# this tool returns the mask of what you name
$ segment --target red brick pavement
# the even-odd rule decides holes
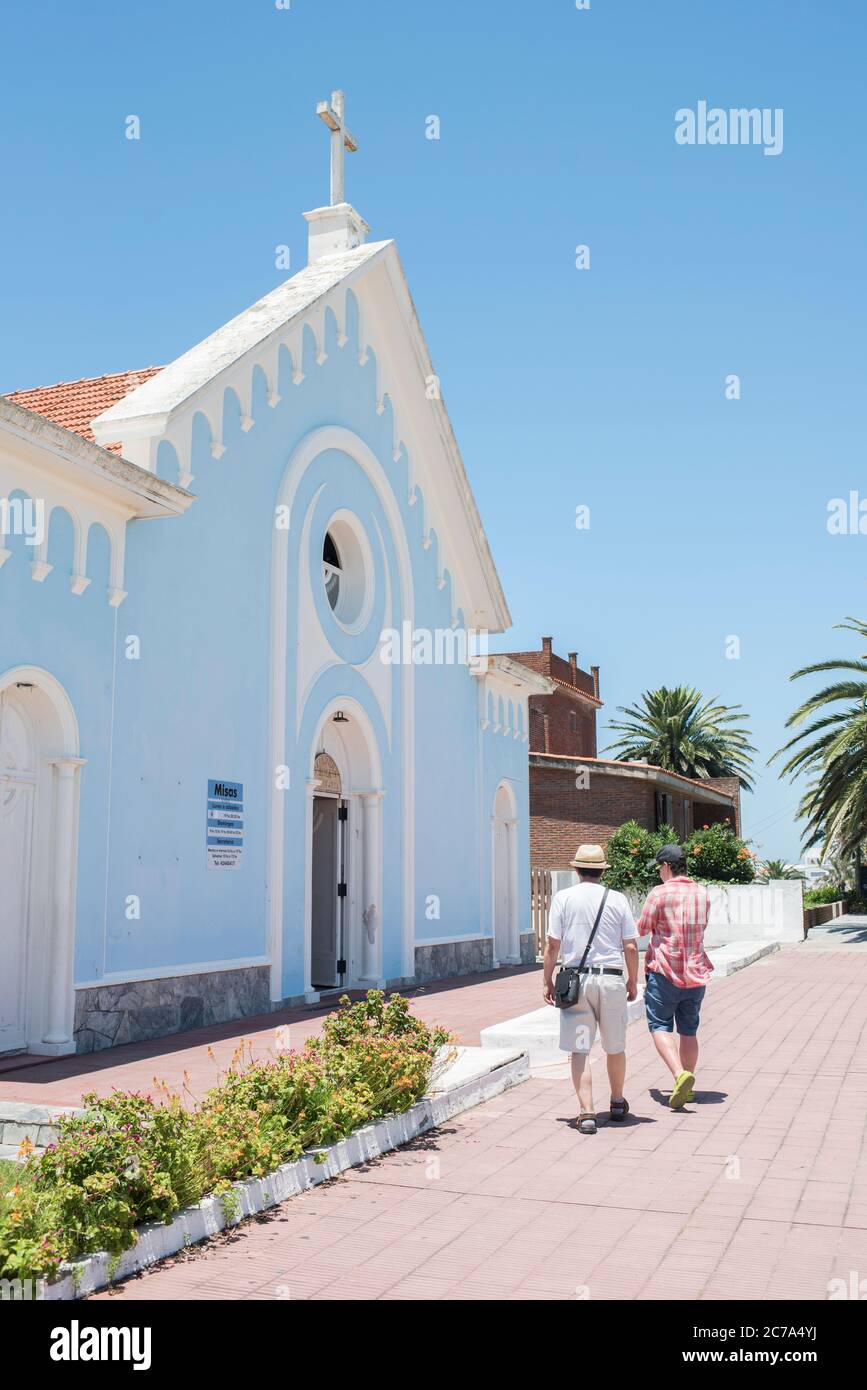
[[[538,1077],[463,1115],[406,1148],[299,1197],[223,1237],[142,1274],[102,1297],[130,1299],[658,1299],[825,1299],[831,1277],[867,1276],[867,951],[793,948],[712,985],[706,999],[697,1103],[676,1114],[667,1109],[662,1069],[642,1023],[629,1029],[631,1115],[625,1126],[602,1125],[596,1137],[581,1137],[574,1128],[575,1105],[568,1082]],[[597,1058],[597,1104],[608,1098]]]
[[[180,1090],[186,1077],[187,1089],[197,1096],[215,1084],[220,1070],[226,1068],[241,1039],[247,1040],[259,1057],[273,1048],[277,1026],[289,1027],[289,1045],[296,1048],[321,1031],[323,1018],[336,1007],[336,996],[325,1004],[283,1011],[164,1038],[154,1042],[130,1044],[98,1053],[42,1062],[0,1074],[0,1099],[39,1104],[77,1105],[84,1091],[105,1095],[115,1089],[148,1090],[156,1078],[167,1083],[172,1090]],[[465,1045],[478,1045],[480,1028],[524,1013],[541,1005],[541,974],[538,966],[507,968],[405,991],[412,1001],[412,1010],[428,1022],[443,1023]]]

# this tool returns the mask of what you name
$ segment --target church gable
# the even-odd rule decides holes
[[[394,242],[382,242],[331,250],[105,411],[91,423],[98,442],[120,439],[123,455],[153,472],[168,447],[177,460],[177,480],[183,488],[192,484],[194,444],[205,427],[211,458],[221,459],[230,445],[232,425],[246,435],[256,431],[256,412],[263,408],[257,382],[264,381],[265,411],[292,404],[292,396],[334,352],[345,354],[372,384],[374,411],[391,422],[389,472],[406,495],[396,500],[417,509],[423,548],[436,547],[437,582],[442,589],[451,580],[454,620],[460,608],[468,625],[499,632],[510,624],[509,614],[484,531]],[[347,241],[361,219],[345,204],[344,227]],[[311,256],[316,254],[320,222],[311,222]],[[340,209],[327,209],[330,223],[341,222]]]

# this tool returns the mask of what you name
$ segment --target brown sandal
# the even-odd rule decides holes
[[[596,1116],[594,1112],[580,1112],[578,1127],[580,1133],[586,1135],[592,1135],[597,1133],[597,1127]]]
[[[612,1121],[620,1121],[624,1120],[630,1109],[628,1102],[624,1097],[617,1101],[611,1099],[610,1106],[610,1117]]]

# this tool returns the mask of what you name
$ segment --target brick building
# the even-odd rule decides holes
[[[508,653],[511,658],[550,680],[556,689],[550,694],[529,697],[530,831],[531,866],[535,868],[566,869],[578,843],[605,843],[622,822],[633,819],[650,831],[668,822],[684,840],[696,827],[729,818],[735,830],[740,833],[740,791],[737,777],[693,780],[645,763],[604,759],[597,756],[596,714],[602,703],[599,693],[599,667],[582,670],[573,651],[566,660],[552,652],[552,637],[544,637],[539,651]]]

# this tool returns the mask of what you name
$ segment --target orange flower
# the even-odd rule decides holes
[[[21,1142],[18,1151],[18,1158],[22,1160],[27,1160],[35,1147],[29,1137],[25,1136]]]

